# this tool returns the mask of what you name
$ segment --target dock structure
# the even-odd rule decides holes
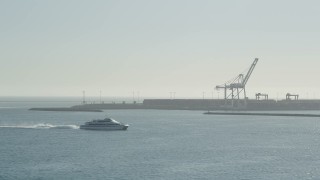
[[[141,103],[131,104],[127,103],[123,103],[101,104],[89,104],[73,106],[75,108],[82,109],[149,109],[172,110],[199,110],[208,111],[223,110],[246,111],[275,111],[279,110],[283,111],[290,110],[320,110],[320,100],[296,100],[292,101],[284,100],[280,100],[278,101],[270,99],[266,100],[262,100],[248,99],[246,108],[232,107],[225,107],[225,99],[146,99]]]
[[[269,99],[265,100],[247,99],[247,105],[245,108],[233,107],[225,107],[225,99],[146,99],[141,103],[125,103],[121,102],[117,103],[88,104],[82,104],[73,106],[69,108],[37,108],[32,110],[36,110],[67,111],[87,111],[119,109],[148,109],[171,110],[193,110],[212,111],[223,110],[230,111],[228,110],[237,111],[283,111],[296,110],[294,111],[303,110],[320,110],[320,100],[280,100],[278,101]]]
[[[228,111],[230,110],[235,111],[267,111],[310,110],[320,110],[320,100],[300,100],[298,94],[294,94],[286,93],[286,99],[282,100],[270,100],[268,94],[264,93],[255,93],[256,99],[248,99],[246,92],[246,86],[249,79],[258,62],[259,58],[255,58],[253,62],[246,73],[240,74],[233,79],[221,85],[214,87],[218,90],[223,88],[224,94],[224,99],[205,99],[204,92],[203,93],[203,99],[176,99],[175,96],[176,92],[170,92],[170,99],[145,99],[141,104],[139,98],[139,91],[138,94],[138,104],[135,98],[135,92],[133,92],[133,103],[127,103],[124,101],[120,103],[104,103],[101,99],[101,90],[100,93],[100,101],[99,105],[94,102],[88,103],[85,98],[85,91],[83,91],[83,97],[82,104],[66,108],[59,109],[55,108],[43,108],[31,109],[34,110],[42,110],[65,111],[75,111],[119,109],[149,109],[172,110],[194,110],[215,111],[219,110]],[[292,96],[295,99],[291,99]]]
[[[223,115],[240,116],[282,116],[299,117],[320,117],[320,114],[304,114],[282,113],[261,113],[243,112],[206,112],[203,114],[212,115]]]
[[[223,110],[246,111],[276,111],[299,110],[320,110],[320,100],[293,100],[295,101],[281,100],[278,101],[270,99],[264,100],[247,99],[247,105],[245,108],[237,107],[229,107],[225,106],[225,99],[177,99],[173,100],[167,99],[145,99],[143,102],[143,106],[152,109],[162,109],[185,110],[205,110],[203,111],[212,110],[210,111],[219,110]],[[232,100],[228,100],[227,103],[231,103]]]

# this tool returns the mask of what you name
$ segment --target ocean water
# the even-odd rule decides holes
[[[202,111],[134,110],[109,110],[102,112],[50,112],[28,111],[28,108],[36,106],[57,106],[49,104],[17,102],[15,103],[0,103],[0,179],[131,179],[173,179],[177,180],[194,179],[312,179],[320,179],[320,118],[305,117],[222,116],[204,115]],[[107,115],[121,122],[131,124],[127,131],[95,131],[81,130],[77,127],[85,122],[97,118],[102,118]],[[61,106],[68,105],[61,102]]]

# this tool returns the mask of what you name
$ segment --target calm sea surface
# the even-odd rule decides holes
[[[320,179],[320,118],[285,117],[241,116],[223,116],[203,115],[201,111],[132,110],[109,110],[101,113],[83,112],[48,112],[28,111],[29,107],[50,106],[68,106],[73,104],[63,103],[58,104],[17,102],[13,103],[2,102],[0,106],[0,179],[127,179],[218,179]],[[95,118],[103,118],[107,115],[121,122],[131,124],[127,131],[91,131],[78,129],[79,125]]]

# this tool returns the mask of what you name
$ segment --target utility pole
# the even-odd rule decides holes
[[[86,104],[85,97],[85,91],[83,91],[83,99],[82,103],[85,104]]]
[[[171,100],[175,99],[175,93],[177,92],[170,92],[170,98]]]

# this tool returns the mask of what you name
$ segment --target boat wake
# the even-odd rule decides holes
[[[0,125],[0,128],[14,128],[31,129],[79,129],[79,126],[75,125],[54,125],[47,123],[39,123],[41,124],[31,125]]]

